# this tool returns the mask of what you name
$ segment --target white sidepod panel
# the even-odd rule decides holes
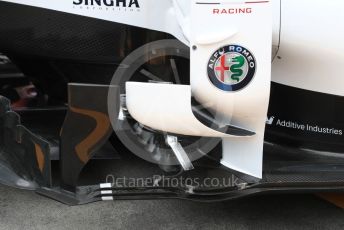
[[[344,48],[343,44],[344,38],[344,31],[343,27],[344,17],[343,11],[344,7],[344,1],[340,0],[327,1],[323,0],[316,1],[310,0],[290,0],[282,2],[281,44],[278,55],[280,58],[275,58],[272,68],[272,80],[278,83],[302,89],[340,96],[344,96],[344,79],[343,75],[344,57]]]

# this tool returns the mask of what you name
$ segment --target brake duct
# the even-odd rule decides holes
[[[180,26],[184,27],[184,34],[189,34],[191,55],[190,66],[191,85],[178,85],[130,82],[126,83],[127,101],[127,107],[130,114],[139,122],[154,129],[177,134],[195,136],[218,137],[222,138],[223,152],[221,163],[225,166],[232,169],[258,178],[262,178],[262,166],[265,125],[269,100],[271,73],[272,14],[270,1],[245,2],[231,1],[216,1],[221,5],[228,7],[238,7],[242,5],[250,4],[252,14],[243,14],[220,15],[213,14],[213,4],[192,0],[190,14],[183,14],[185,18],[178,21],[187,23]],[[225,49],[238,53],[235,47],[246,49],[241,53],[249,59],[250,54],[255,57],[253,78],[240,88],[237,83],[232,85],[221,82],[219,86],[209,75],[209,64],[212,57],[222,57],[225,53]],[[211,127],[200,120],[192,106],[191,101],[192,97],[214,114],[217,121],[223,129]]]

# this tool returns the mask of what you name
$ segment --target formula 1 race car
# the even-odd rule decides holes
[[[344,58],[343,1],[276,0],[264,1],[234,0],[56,0],[0,0],[0,155],[0,183],[18,188],[30,190],[70,205],[83,204],[100,200],[178,198],[202,201],[218,201],[269,192],[295,192],[344,191],[344,81],[342,68]]]

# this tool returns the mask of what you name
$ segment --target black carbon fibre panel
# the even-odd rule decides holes
[[[264,178],[266,182],[271,183],[278,183],[282,184],[291,183],[299,183],[303,184],[310,183],[343,183],[344,181],[344,174],[339,172],[320,173],[316,173],[298,174],[290,172],[289,174],[266,174]]]
[[[54,59],[80,60],[99,63],[111,63],[118,62],[132,51],[148,42],[166,38],[172,38],[168,34],[106,21],[50,10],[0,1],[0,50],[5,53],[17,56],[25,55],[46,57]]]
[[[344,97],[301,89],[276,83],[272,83],[271,88],[271,94],[268,117],[271,122],[267,127],[265,139],[273,143],[284,145],[297,149],[305,149],[316,150],[325,155],[331,155],[325,152],[331,152],[344,154]]]

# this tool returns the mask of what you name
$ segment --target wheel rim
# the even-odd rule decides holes
[[[157,82],[167,82],[181,84],[189,84],[189,48],[182,44],[176,40],[163,40],[147,44],[131,53],[121,64],[111,81],[111,85],[119,85],[121,89],[121,94],[125,96],[125,82],[132,81],[146,82],[150,81]],[[140,124],[132,120],[125,119],[113,125],[115,133],[122,144],[134,154],[152,163],[163,165],[180,165],[172,151],[165,143],[163,134],[144,128],[140,127]],[[181,143],[192,162],[201,158],[213,149],[219,144],[220,139],[214,138],[180,136],[179,138]],[[109,90],[108,107],[110,117],[117,117],[113,110],[113,102],[110,98],[115,98],[113,92]],[[157,71],[156,64],[164,58],[164,64],[159,66],[163,70]],[[169,65],[169,70],[166,69]],[[179,67],[182,66],[183,70]]]

